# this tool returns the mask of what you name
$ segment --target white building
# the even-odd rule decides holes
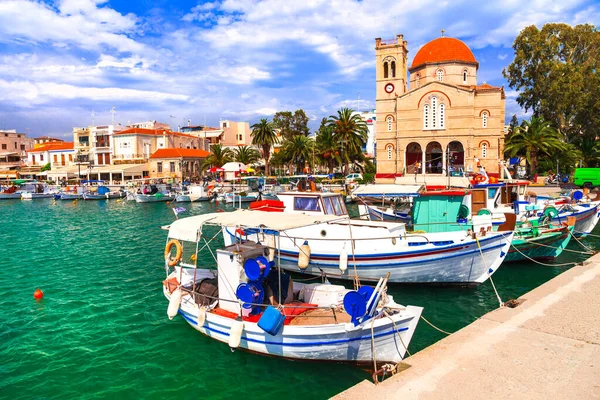
[[[112,165],[112,156],[114,153],[114,145],[113,134],[124,129],[121,125],[104,125],[102,126],[93,126],[89,127],[89,139],[90,143],[89,154],[89,160],[92,165]]]
[[[375,142],[376,113],[374,109],[370,111],[358,112],[356,113],[366,122],[368,129],[368,139],[366,145],[362,148],[363,152],[369,157],[374,158],[376,153]]]

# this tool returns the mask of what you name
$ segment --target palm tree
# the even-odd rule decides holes
[[[338,111],[338,115],[329,117],[327,125],[332,129],[334,139],[339,145],[341,150],[341,154],[344,164],[344,174],[348,174],[348,165],[351,160],[357,158],[362,152],[362,147],[366,142],[368,138],[368,128],[366,122],[357,114],[351,109],[344,107]]]
[[[335,140],[332,128],[326,125],[328,119],[324,118],[323,119],[326,124],[322,123],[316,138],[316,150],[319,160],[323,162],[323,164],[327,166],[329,174],[333,173],[334,165],[341,163],[339,143]]]
[[[284,141],[282,151],[284,152],[285,158],[292,164],[296,164],[297,170],[302,171],[303,167],[313,154],[314,141],[306,136],[298,135]],[[291,173],[291,167],[290,169],[290,175]]]
[[[235,161],[245,164],[252,164],[257,162],[260,158],[260,153],[254,148],[247,146],[240,146],[234,150],[234,157]]]
[[[271,149],[272,146],[278,143],[278,138],[272,123],[265,118],[262,118],[260,122],[251,126],[252,130],[251,137],[252,135],[252,144],[262,148],[262,152],[265,162],[265,171],[268,176],[269,174],[269,161]]]
[[[524,155],[531,168],[530,173],[538,172],[538,160],[541,155],[549,155],[558,153],[567,150],[567,146],[560,132],[552,126],[550,121],[546,121],[539,117],[532,117],[530,121],[523,121],[522,125],[515,128],[513,133],[505,145],[505,152],[511,157],[519,155]]]
[[[223,147],[221,144],[215,144],[211,146],[211,153],[205,160],[202,167],[203,170],[210,166],[220,167],[228,162],[232,161],[234,156],[233,152],[228,148]]]

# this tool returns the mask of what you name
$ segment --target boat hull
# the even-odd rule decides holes
[[[573,216],[577,219],[574,226],[573,232],[576,237],[582,237],[586,236],[592,232],[600,219],[599,204],[587,204],[583,205],[578,205],[576,210],[570,213],[560,213],[557,217],[552,219],[553,222],[566,223],[569,216]]]
[[[58,195],[60,200],[76,200],[83,199],[83,194],[71,193],[62,193]]]
[[[160,194],[158,197],[157,194],[151,195],[140,194],[136,194],[136,195],[135,199],[137,203],[148,203],[165,202],[172,201],[176,200],[174,195],[170,195]]]
[[[352,324],[336,324],[301,326],[285,325],[275,337],[266,333],[255,323],[245,321],[239,349],[267,355],[291,359],[362,363],[369,363],[373,361],[372,347],[371,320],[355,328]],[[387,318],[376,319],[373,324],[375,355],[378,362],[389,362],[396,363],[402,360],[407,352],[403,345],[409,345],[419,320],[422,311],[422,307],[407,306],[405,311]],[[229,343],[230,329],[236,320],[208,312],[203,325],[198,324],[198,307],[190,301],[182,304],[178,312],[193,328],[205,335],[223,343]],[[168,291],[164,294],[169,298]]]
[[[210,199],[209,197],[190,194],[191,195],[182,194],[180,194],[176,196],[175,200],[178,202],[194,202],[209,201]]]
[[[21,193],[0,193],[0,200],[21,199]]]
[[[544,233],[540,236],[535,238],[521,238],[515,235],[512,242],[511,247],[506,257],[505,262],[537,260],[553,260],[560,255],[567,246],[572,236],[571,232],[573,228],[566,227],[559,231]]]
[[[121,193],[108,193],[103,195],[97,194],[90,194],[84,193],[83,195],[83,199],[86,200],[99,200],[116,199],[123,198],[125,194]]]

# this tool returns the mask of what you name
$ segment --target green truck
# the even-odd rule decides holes
[[[600,186],[600,168],[579,168],[575,170],[573,183],[578,186],[582,187],[591,188],[595,187]]]

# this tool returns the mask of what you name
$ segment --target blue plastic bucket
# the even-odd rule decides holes
[[[243,307],[246,308],[252,308],[254,304],[262,304],[264,297],[264,291],[262,285],[258,282],[254,282],[250,281],[252,282],[243,283],[238,286],[236,290],[236,295],[240,300],[244,302]]]
[[[285,316],[277,309],[271,306],[268,306],[261,317],[258,322],[258,326],[262,329],[267,333],[273,336],[276,336],[282,327],[285,320]]]
[[[244,271],[246,275],[250,281],[258,281],[263,278],[267,276],[270,270],[271,266],[269,262],[265,257],[259,256],[259,257],[247,259],[244,263]]]
[[[351,291],[347,293],[344,297],[343,301],[344,309],[351,317],[353,323],[357,324],[358,320],[367,314],[367,305],[368,301],[373,294],[375,288],[368,286],[362,286],[356,291]],[[372,304],[370,308],[372,310],[377,304]]]

